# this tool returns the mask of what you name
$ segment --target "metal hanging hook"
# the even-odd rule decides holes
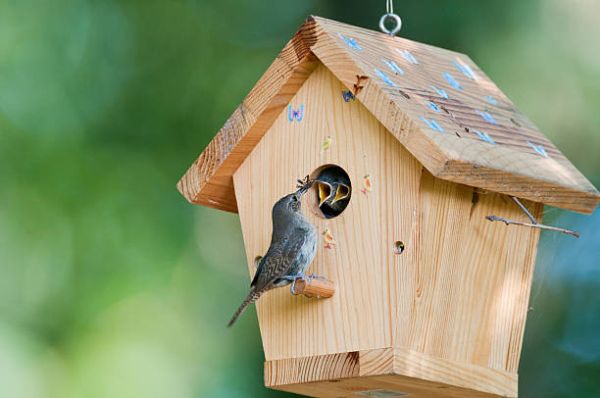
[[[393,0],[386,0],[386,13],[381,18],[379,22],[379,26],[381,31],[390,35],[390,36],[394,36],[401,30],[402,24],[401,18],[396,14],[394,13],[393,6]],[[394,24],[390,30],[386,25],[386,21],[387,23],[390,19]]]

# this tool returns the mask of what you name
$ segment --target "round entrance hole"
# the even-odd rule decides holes
[[[317,214],[325,218],[330,219],[339,216],[346,208],[351,200],[352,188],[350,178],[344,169],[336,165],[326,165],[319,168],[310,175],[316,181],[313,185],[314,195],[314,202]]]

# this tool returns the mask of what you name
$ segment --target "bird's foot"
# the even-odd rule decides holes
[[[302,273],[303,274],[289,275],[284,276],[280,279],[284,279],[292,282],[291,287],[290,289],[292,294],[296,295],[297,294],[295,288],[297,280],[304,280],[306,279],[306,275]]]

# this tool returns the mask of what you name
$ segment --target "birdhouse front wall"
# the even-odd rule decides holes
[[[277,199],[295,190],[295,181],[325,165],[334,164],[343,168],[351,178],[352,190],[350,204],[340,216],[330,219],[320,218],[310,195],[304,199],[303,210],[317,229],[320,237],[317,254],[309,272],[321,275],[335,282],[336,294],[328,300],[312,300],[290,295],[289,289],[279,289],[268,293],[256,304],[265,352],[266,360],[310,356],[392,346],[393,331],[390,296],[395,287],[397,263],[406,262],[410,254],[403,258],[392,255],[393,242],[401,238],[408,240],[412,229],[413,213],[416,207],[421,166],[358,101],[349,97],[346,89],[324,66],[319,66],[303,85],[291,102],[234,175],[234,184],[250,272],[254,274],[254,258],[267,252],[271,236],[271,208]],[[371,182],[373,188],[365,189],[365,179]]]
[[[391,349],[394,373],[432,380],[445,377],[447,383],[507,395],[516,390],[516,379],[539,231],[487,222],[484,217],[491,214],[526,221],[518,208],[506,197],[435,178],[395,139],[360,102],[325,66],[319,64],[234,175],[234,186],[250,274],[255,274],[255,258],[266,253],[271,237],[271,208],[278,198],[295,190],[295,181],[325,165],[338,165],[349,174],[352,186],[351,200],[345,211],[336,218],[326,219],[320,215],[313,196],[305,197],[303,211],[318,230],[320,238],[317,255],[309,271],[334,281],[337,291],[331,299],[319,300],[293,296],[286,287],[268,292],[256,303],[266,361],[284,365],[290,360],[343,353],[365,353]],[[471,374],[486,374],[490,370],[511,376],[509,386],[493,387],[485,376],[481,381],[459,374],[466,366]],[[320,380],[297,377],[278,379],[270,385],[292,385],[288,390],[302,393],[302,382]],[[542,205],[526,202],[534,215],[541,216]]]

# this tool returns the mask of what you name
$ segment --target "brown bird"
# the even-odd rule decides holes
[[[306,271],[314,259],[318,240],[316,230],[301,212],[301,200],[303,196],[313,183],[307,176],[305,180],[299,180],[299,189],[295,192],[285,196],[277,201],[273,207],[272,214],[273,232],[270,246],[266,253],[259,261],[258,267],[250,286],[250,291],[247,296],[229,322],[228,327],[232,326],[249,305],[257,300],[266,291],[292,283],[292,290],[294,289],[296,280],[303,279]]]

